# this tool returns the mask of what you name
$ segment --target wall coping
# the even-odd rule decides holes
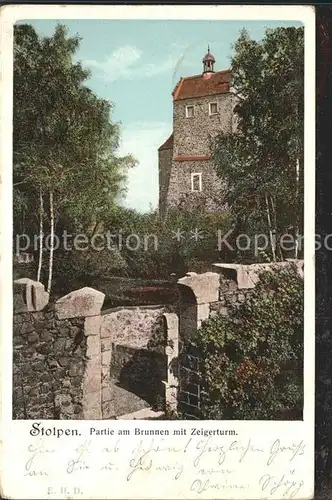
[[[254,288],[259,280],[259,274],[264,271],[268,270],[272,271],[281,269],[295,264],[299,275],[303,277],[304,260],[288,259],[284,261],[265,263],[242,264],[224,263],[216,263],[212,265],[212,269],[217,273],[218,273],[225,279],[230,279],[236,282],[239,289],[249,289]]]
[[[14,314],[29,312],[40,311],[44,309],[49,302],[49,293],[45,291],[45,287],[41,282],[35,281],[29,278],[21,278],[14,281],[13,286],[13,308]]]
[[[220,277],[218,273],[212,272],[207,272],[202,274],[198,274],[193,272],[188,272],[185,276],[181,278],[177,281],[178,285],[184,286],[190,289],[193,293],[195,297],[197,304],[201,304],[213,302],[218,300],[219,294],[219,283]]]
[[[105,294],[99,291],[89,287],[85,287],[78,290],[71,292],[63,297],[62,297],[55,302],[55,311],[58,319],[68,319],[78,317],[83,317],[96,316],[100,315],[101,309],[105,298]]]
[[[113,308],[106,309],[101,311],[101,316],[124,310],[155,310],[165,308],[168,306],[163,304],[157,305],[151,304],[153,305],[141,305],[129,306],[123,305],[125,306],[117,306]]]

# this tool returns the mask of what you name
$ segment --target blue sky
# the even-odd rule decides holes
[[[93,74],[87,85],[101,97],[112,101],[115,105],[113,120],[121,123],[121,142],[119,150],[120,155],[130,153],[139,161],[139,165],[129,172],[128,181],[128,192],[124,204],[143,212],[158,206],[158,148],[166,139],[172,130],[172,100],[171,93],[179,77],[197,74],[202,71],[202,59],[209,43],[216,60],[215,71],[229,68],[232,54],[232,47],[243,27],[247,29],[252,37],[258,40],[262,38],[266,28],[273,28],[279,26],[299,26],[300,23],[280,21],[177,21],[103,20],[63,20],[30,20],[25,22],[33,25],[41,35],[51,35],[57,23],[66,24],[70,34],[79,34],[82,38],[77,57]]]

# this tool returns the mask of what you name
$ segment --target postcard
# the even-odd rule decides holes
[[[1,9],[1,180],[1,268],[3,279],[1,299],[1,496],[6,499],[239,499],[312,499],[314,494],[314,251],[326,243],[315,236],[315,13],[311,6],[42,6],[12,5]]]

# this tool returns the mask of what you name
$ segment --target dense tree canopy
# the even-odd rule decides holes
[[[53,232],[58,222],[65,221],[80,226],[102,219],[113,207],[123,187],[126,169],[135,163],[131,157],[120,158],[117,154],[119,127],[110,120],[112,107],[109,102],[98,97],[85,85],[89,75],[80,62],[74,62],[74,56],[81,40],[77,37],[69,37],[64,26],[58,25],[52,37],[39,37],[31,25],[19,25],[15,27],[14,46],[14,152],[14,229],[18,232],[36,233],[37,226],[41,235],[45,221]]]
[[[226,189],[224,194],[237,220],[242,222],[242,230],[247,229],[252,224],[261,229],[268,228],[270,232],[274,231],[278,234],[290,230],[296,239],[296,235],[301,229],[303,214],[303,177],[304,109],[304,29],[291,27],[267,30],[263,39],[259,42],[251,39],[246,31],[242,32],[236,44],[232,65],[233,88],[236,95],[235,111],[237,122],[237,134],[220,133],[212,144],[214,163],[218,175],[226,181]]]

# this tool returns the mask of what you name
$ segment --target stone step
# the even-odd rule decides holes
[[[140,397],[124,388],[111,382],[109,388],[110,386],[110,400],[103,402],[103,414],[105,419],[112,418],[117,418],[122,415],[126,414],[130,414],[150,407],[149,403]]]
[[[164,412],[161,411],[157,412],[153,410],[150,408],[145,408],[128,414],[116,417],[117,420],[153,420],[160,419],[163,415],[164,417]]]

